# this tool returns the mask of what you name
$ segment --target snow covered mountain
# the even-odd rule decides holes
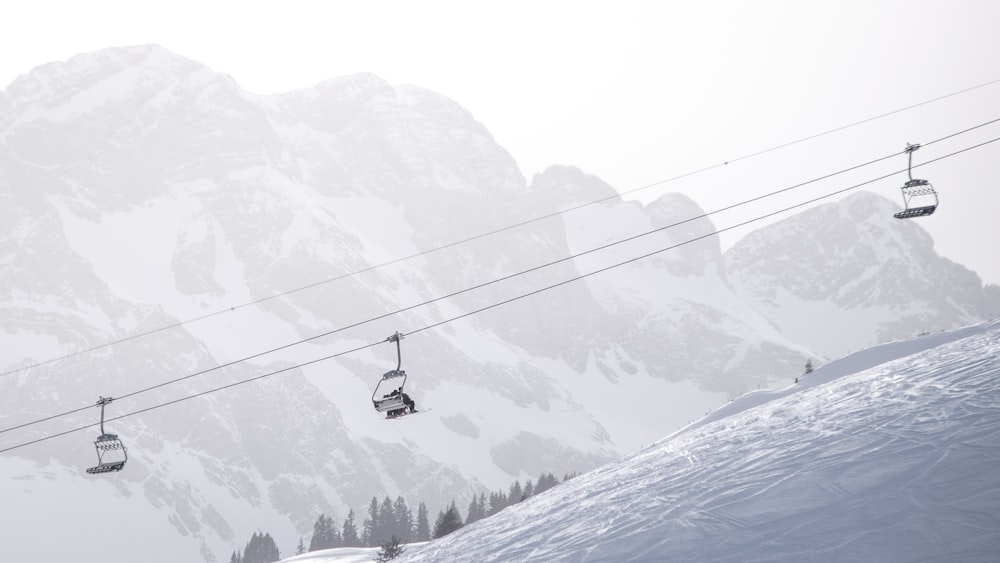
[[[984,285],[977,274],[935,253],[932,239],[917,221],[888,221],[899,205],[873,193],[859,192],[835,203],[818,206],[747,235],[724,254],[726,271],[736,292],[784,333],[832,358],[873,344],[1000,317],[1000,286]]]
[[[702,213],[695,203],[672,193],[651,204],[608,202],[446,248],[436,248],[614,193],[604,182],[569,167],[554,167],[527,183],[511,158],[467,111],[443,96],[413,86],[393,86],[372,75],[353,75],[281,95],[261,96],[244,91],[233,79],[154,45],[103,50],[37,68],[0,92],[0,372],[119,340],[114,346],[0,376],[0,450],[60,432],[70,434],[0,454],[4,521],[19,520],[10,555],[20,561],[68,558],[161,561],[219,560],[258,530],[268,530],[286,554],[322,511],[339,521],[377,495],[427,502],[432,513],[449,502],[551,471],[558,474],[595,468],[666,434],[739,393],[795,376],[821,343],[801,340],[742,298],[713,237],[465,318],[457,317],[715,230],[706,218],[521,275],[514,274]],[[430,412],[389,424],[372,410],[369,398],[379,375],[396,364],[395,349],[383,344],[321,362],[315,360],[382,341],[396,330],[408,333],[401,351],[411,393]],[[109,428],[129,445],[129,464],[120,474],[92,478],[81,471],[95,462],[92,441],[99,412],[90,408],[23,428],[10,427],[93,404],[101,395],[120,398],[108,406]],[[73,531],[75,539],[37,551],[53,527]],[[263,375],[258,381],[158,408],[163,404]],[[110,528],[125,531],[111,544],[88,542]],[[135,339],[128,337],[195,318],[202,319]],[[657,404],[635,408],[653,396]]]
[[[451,230],[490,214],[505,225],[515,211],[480,199],[481,190],[496,190],[498,202],[524,183],[512,161],[460,107],[444,98],[414,89],[394,89],[373,76],[356,76],[270,99],[245,93],[232,79],[154,46],[101,51],[40,68],[14,82],[2,96],[2,251],[3,367],[17,367],[261,298],[458,238]],[[156,530],[113,545],[66,545],[41,555],[130,560],[216,560],[259,527],[292,545],[322,511],[338,520],[376,495],[401,494],[434,508],[483,488],[482,479],[504,482],[546,470],[571,471],[596,465],[620,453],[600,426],[532,363],[530,355],[499,343],[485,366],[458,347],[494,340],[480,335],[408,340],[405,350],[416,390],[441,402],[423,423],[388,426],[369,406],[374,380],[396,359],[389,347],[332,362],[110,424],[131,449],[127,469],[107,480],[83,476],[82,469],[95,463],[91,437],[81,434],[4,454],[2,473],[17,483],[42,473],[79,488],[78,496],[53,487],[24,487],[5,495],[5,514],[28,513],[15,555],[31,561],[29,549],[51,526],[80,528],[83,535],[117,527]],[[438,320],[460,307],[451,303],[373,326],[158,389],[156,385],[458,289],[466,278],[492,273],[491,262],[505,260],[502,247],[475,261],[432,258],[350,279],[60,362],[6,376],[0,381],[3,428],[143,388],[150,392],[111,404],[109,417],[143,409],[379,339],[392,332]],[[98,420],[94,409],[3,435],[5,447]],[[101,507],[103,519],[78,521],[80,503]],[[554,406],[563,412],[560,424],[546,427],[535,420]],[[530,411],[519,424],[504,423],[499,413],[513,409]],[[524,340],[547,327],[539,322],[525,329]],[[151,555],[148,541],[172,547]],[[480,393],[474,413],[469,408],[468,393]]]
[[[825,366],[786,390],[748,394],[719,413],[639,451],[435,541],[412,547],[398,561],[897,561],[995,561],[1000,551],[1000,474],[995,469],[1000,449],[1000,321],[876,347]],[[315,563],[331,563],[349,560],[335,550],[288,560]]]
[[[735,396],[773,381],[778,374],[796,374],[813,351],[785,337],[733,292],[727,279],[715,227],[707,217],[690,221],[706,212],[683,194],[667,193],[645,206],[637,202],[609,199],[598,205],[589,206],[564,216],[569,251],[575,255],[642,233],[652,233],[622,246],[583,255],[576,261],[582,271],[591,271],[638,256],[656,253],[646,258],[586,279],[587,285],[606,314],[591,352],[599,358],[598,365],[611,377],[628,369],[629,362],[642,363],[653,375],[672,381],[695,380],[702,388]],[[616,193],[611,186],[572,167],[554,166],[532,180],[532,189],[569,207],[608,198]]]

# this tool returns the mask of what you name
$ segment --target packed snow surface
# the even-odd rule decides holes
[[[348,547],[344,547],[310,552],[292,557],[288,559],[283,559],[281,563],[323,563],[333,561],[340,563],[369,563],[377,559],[380,548]]]
[[[868,350],[816,371],[786,391],[751,395],[729,407],[730,412],[684,430],[622,460],[593,471],[441,539],[412,547],[399,561],[999,561],[1000,550],[1000,322],[995,322]],[[347,561],[333,553],[310,562]]]

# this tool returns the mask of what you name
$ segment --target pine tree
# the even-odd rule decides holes
[[[546,474],[544,473],[540,476],[535,487],[535,495],[539,494],[557,485],[558,484],[558,480],[551,472]]]
[[[521,499],[522,501],[529,498],[535,494],[535,488],[530,478],[525,485]]]
[[[804,370],[804,375],[808,375],[814,370],[811,358],[807,360]]]
[[[335,526],[332,517],[328,517],[321,515],[317,523],[314,527],[314,536],[310,546],[310,552],[319,549],[326,549],[338,547],[342,546],[342,541],[341,534]]]
[[[243,552],[242,563],[274,563],[280,559],[280,554],[272,537],[268,534],[254,533],[251,539],[246,546]]]
[[[332,518],[327,517],[321,513],[314,525],[313,533],[309,547],[309,552],[324,549],[331,547]]]
[[[326,522],[326,526],[328,530],[328,537],[329,539],[328,548],[334,548],[343,546],[342,536],[340,531],[335,524],[332,517],[327,517]]]
[[[507,506],[507,497],[503,491],[499,491],[497,492],[491,492],[490,497],[489,512],[488,510],[487,516],[491,516],[497,513]]]
[[[401,542],[405,544],[411,541],[413,537],[413,517],[412,512],[408,507],[404,498],[400,495],[394,503],[393,507],[396,520],[395,523],[396,534]]]
[[[377,498],[373,496],[369,506],[368,517],[364,520],[361,540],[365,547],[373,547],[377,545],[373,541],[377,534],[378,520],[378,510],[379,506]]]
[[[243,563],[242,558],[242,556],[239,550],[237,550],[233,552],[231,556],[230,563]]]
[[[256,563],[259,558],[257,553],[260,547],[261,542],[259,533],[255,532],[244,548],[243,553],[243,563]]]
[[[483,519],[488,515],[488,506],[485,493],[481,492],[478,498],[477,503],[477,510]]]
[[[342,541],[342,545],[349,547],[362,547],[362,542],[358,535],[358,531],[356,526],[355,517],[352,509],[351,508],[343,524]]]
[[[510,489],[507,498],[508,506],[516,504],[522,500],[523,490],[518,480],[516,480]]]
[[[471,500],[467,511],[466,524],[470,524],[483,518],[486,515],[480,513],[479,510],[478,500],[476,496],[473,496]]]
[[[306,548],[304,544],[302,536],[301,538],[300,536],[299,541],[296,550],[296,555],[300,555],[306,552]]]
[[[371,547],[380,546],[388,540],[394,535],[399,535],[395,529],[397,521],[392,501],[387,495],[382,502],[377,515],[377,524],[374,529],[378,532],[372,536]]]
[[[431,540],[428,511],[425,502],[420,502],[418,509],[418,513],[415,534],[415,540],[419,542]]]
[[[385,563],[394,559],[405,552],[405,548],[400,543],[400,539],[394,535],[389,540],[382,544],[375,560],[378,563]]]
[[[323,517],[321,514],[323,521],[321,525],[323,541],[320,545],[319,549],[326,549],[338,547],[342,546],[342,540],[341,535],[337,528],[336,528],[332,517]]]
[[[435,525],[433,534],[433,538],[437,539],[457,530],[463,526],[460,514],[453,500],[448,509],[443,512],[439,512]]]

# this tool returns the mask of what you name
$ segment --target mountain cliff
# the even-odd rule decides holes
[[[747,235],[724,254],[726,271],[736,292],[785,334],[832,357],[888,340],[907,338],[929,331],[958,327],[1000,316],[1000,287],[985,285],[975,273],[935,253],[931,238],[918,221],[885,220],[898,210],[898,205],[873,193],[859,192],[837,202],[818,206]]]

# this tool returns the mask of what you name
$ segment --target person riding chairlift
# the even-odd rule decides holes
[[[404,403],[409,409],[410,413],[414,413],[417,412],[415,405],[415,401],[413,401],[407,393],[403,392],[402,397]]]
[[[396,389],[383,397],[388,398],[393,398],[397,397],[401,395],[404,403],[411,413],[417,412],[415,405],[415,401],[413,401],[407,393],[403,392],[402,393],[400,389]]]

